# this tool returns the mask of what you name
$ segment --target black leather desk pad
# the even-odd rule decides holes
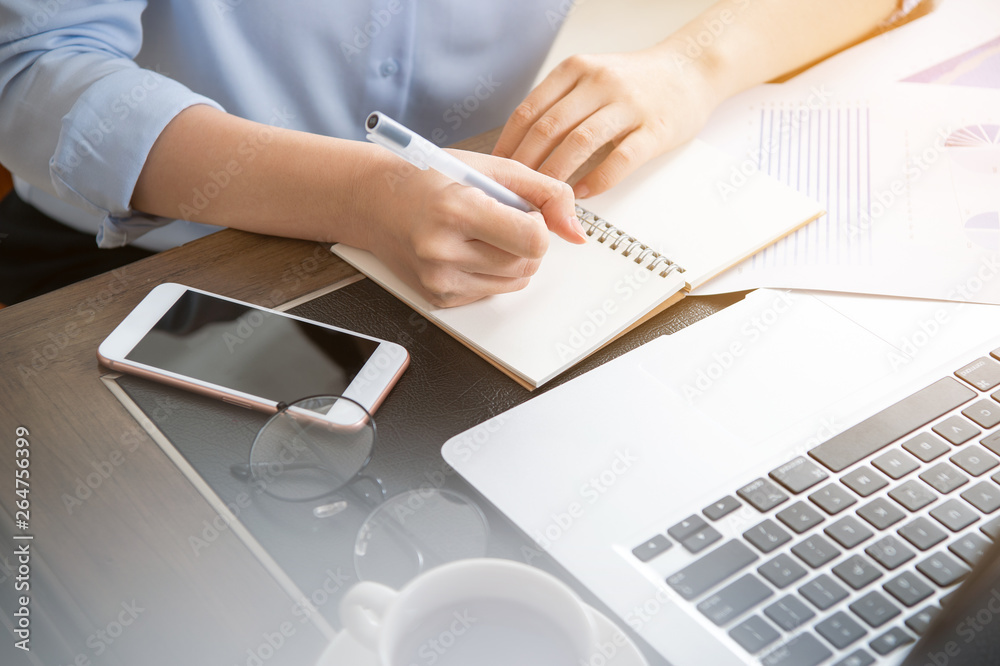
[[[389,496],[428,485],[458,491],[476,502],[488,517],[490,536],[487,555],[525,561],[555,574],[573,586],[587,602],[605,611],[600,603],[547,556],[540,556],[535,546],[444,463],[439,450],[448,438],[663,334],[672,333],[743,298],[743,293],[709,297],[689,297],[638,327],[541,388],[531,393],[366,278],[290,310],[294,314],[403,344],[412,356],[409,368],[375,415],[379,438],[366,472],[380,477]],[[334,518],[316,519],[310,512],[315,503],[294,505],[258,493],[247,503],[250,487],[230,474],[230,465],[247,460],[254,436],[267,416],[135,377],[121,376],[116,382],[153,422],[224,502],[238,508],[240,521],[308,597],[334,575],[343,574],[354,582],[353,548],[358,530],[371,509],[356,503]],[[340,628],[337,610],[340,594],[350,587],[350,581],[328,597],[318,608],[333,626]],[[191,535],[192,551],[211,547],[212,528],[204,526],[203,533]],[[662,663],[647,651],[651,663]]]

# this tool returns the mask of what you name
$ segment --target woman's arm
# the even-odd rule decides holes
[[[536,205],[542,213],[523,213],[494,201],[478,190],[454,183],[434,171],[420,171],[379,146],[267,126],[233,116],[207,106],[193,106],[178,114],[157,138],[140,173],[132,199],[133,208],[154,215],[187,219],[268,234],[348,244],[370,250],[434,304],[450,306],[525,287],[548,247],[548,227],[571,242],[584,242],[575,214],[571,188],[510,160],[464,152],[458,155]]]
[[[656,46],[638,52],[572,57],[560,64],[510,116],[493,154],[510,157],[557,179],[567,180],[586,160],[609,141],[615,146],[611,153],[574,186],[580,198],[604,192],[647,161],[693,137],[722,100],[749,87],[803,67],[863,38],[888,18],[897,7],[897,0],[723,0]]]
[[[134,61],[142,46],[142,17],[147,0],[65,0],[41,5],[34,0],[0,0],[0,160],[23,179],[101,218],[101,244],[109,247],[124,244],[150,227],[179,218],[271,234],[327,241],[343,241],[372,251],[435,304],[452,305],[526,286],[549,242],[547,227],[573,242],[582,242],[569,187],[512,161],[486,156],[463,156],[537,205],[542,212],[527,214],[500,205],[474,189],[455,185],[434,172],[419,172],[379,147],[261,125],[223,112],[221,106],[164,75],[138,67]]]

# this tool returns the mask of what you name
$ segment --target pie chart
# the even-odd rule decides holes
[[[946,148],[955,161],[968,169],[979,172],[996,173],[1000,170],[1000,125],[992,124],[977,124],[963,127],[953,132],[946,138],[945,143]]]
[[[976,244],[992,250],[1000,250],[1000,212],[987,212],[975,215],[967,220],[965,224],[965,232],[969,239]]]

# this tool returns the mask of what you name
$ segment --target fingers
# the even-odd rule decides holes
[[[436,283],[432,281],[424,281],[422,290],[425,298],[434,305],[438,307],[453,307],[470,303],[485,297],[513,292],[521,290],[528,286],[529,278],[507,278],[485,275],[464,273],[461,282]]]
[[[514,111],[504,127],[493,152],[495,156],[510,158],[522,143],[527,133],[553,105],[568,94],[576,84],[577,74],[565,66],[559,66],[542,81]]]
[[[428,300],[438,306],[460,305],[483,297],[523,289],[538,269],[549,246],[550,230],[575,243],[585,243],[586,237],[576,217],[572,189],[566,184],[532,170],[514,161],[456,151],[456,155],[538,207],[540,212],[527,213],[496,201],[477,189],[448,181],[435,174],[421,174],[421,180],[433,184],[434,196],[420,197],[425,203],[422,215],[408,223],[408,242],[397,242],[395,264],[408,282],[419,289]]]
[[[474,164],[481,160],[486,159],[484,171],[491,177],[526,199],[540,210],[546,226],[563,239],[573,243],[580,244],[586,242],[586,237],[576,217],[573,190],[567,184],[544,175],[514,161],[490,159],[472,155],[461,155],[469,158]],[[501,209],[495,213],[507,220],[512,213],[521,216],[528,215],[489,200]],[[508,245],[497,245],[508,251],[525,257],[530,255],[519,251]],[[494,240],[500,240],[493,236],[489,236]]]
[[[452,193],[456,198],[458,215],[443,218],[449,231],[415,239],[414,250],[416,261],[413,265],[417,284],[429,300],[437,306],[448,307],[473,301],[483,297],[523,289],[540,266],[550,236],[538,213],[526,214],[504,206],[477,192]],[[498,245],[518,249],[526,246],[533,256],[527,257],[502,249]],[[496,217],[495,213],[508,211],[516,215]],[[529,224],[521,225],[519,217],[527,218]],[[541,239],[541,246],[535,246],[536,241],[527,239]]]
[[[548,248],[549,233],[541,213],[526,213],[498,202],[476,189],[455,183],[451,183],[442,189],[431,211],[432,225],[413,238],[414,251],[420,261],[429,266],[444,266],[453,271],[515,278],[528,277],[533,274]]]
[[[505,252],[486,242],[478,240],[472,240],[464,243],[454,254],[454,262],[460,270],[469,273],[504,278],[530,278],[536,273],[542,262],[542,258],[525,258]]]
[[[462,270],[460,265],[464,264],[470,267],[478,267],[481,263],[490,264],[489,260],[483,261],[481,257],[477,258],[478,249],[471,249],[466,256],[450,257],[445,260],[434,257],[421,258],[410,264],[396,264],[394,268],[404,280],[413,286],[432,304],[439,307],[452,307],[475,301],[485,297],[524,289],[530,282],[530,275],[518,276],[513,262],[508,276]],[[523,272],[534,274],[538,266],[538,261],[529,262],[524,260]],[[488,270],[497,270],[491,264]]]
[[[584,198],[602,193],[611,188],[657,154],[656,143],[645,129],[641,129],[628,134],[601,163],[581,179],[574,187],[577,197]]]
[[[538,213],[524,213],[489,199],[483,202],[483,213],[467,221],[465,232],[469,239],[480,241],[516,258],[535,260],[541,259],[548,249],[549,237],[544,220]]]
[[[562,63],[532,92],[507,123],[495,150],[496,155],[508,156],[560,181],[571,178],[610,142],[615,149],[575,185],[576,196],[582,198],[603,192],[619,182],[644,162],[674,147],[694,134],[708,115],[704,104],[688,104],[691,91],[687,79],[665,69],[662,55],[650,50],[626,54],[608,54],[597,56],[573,56]]]
[[[624,105],[613,104],[599,109],[570,131],[539,168],[540,172],[562,181],[569,179],[577,170],[602,147],[609,142],[619,138],[634,128],[634,122],[632,115]]]
[[[543,114],[527,129],[510,158],[537,170],[549,155],[554,147],[562,143],[575,125],[575,119],[590,113],[593,101],[571,92],[567,96],[558,101]]]

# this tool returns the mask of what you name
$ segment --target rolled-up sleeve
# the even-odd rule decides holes
[[[171,79],[168,73],[139,68],[133,60],[142,45],[141,15],[146,6],[145,0],[0,0],[0,161],[23,180],[104,219],[97,240],[102,247],[119,247],[171,219],[148,216],[131,209],[130,198],[152,145],[167,124],[185,108],[197,104],[220,105]]]

